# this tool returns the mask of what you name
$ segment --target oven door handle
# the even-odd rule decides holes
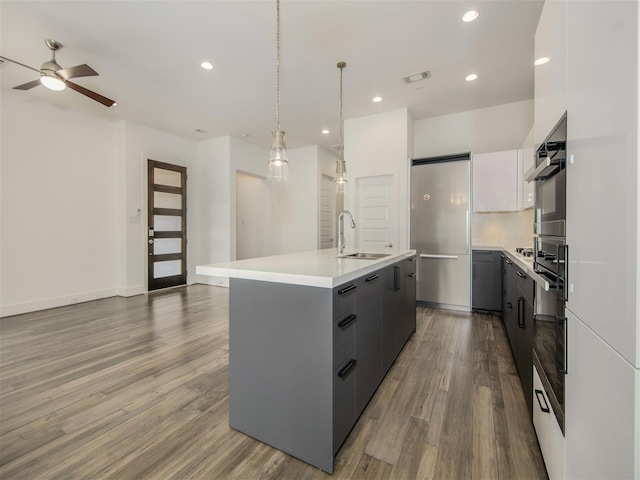
[[[560,316],[555,316],[556,324],[555,347],[555,364],[557,372],[563,375],[566,375],[568,371],[567,344],[567,318]],[[562,364],[561,366],[559,360],[560,354],[560,350],[559,345],[560,337],[559,326],[562,321],[563,327],[564,325],[563,344],[564,346],[562,354]]]
[[[561,263],[563,267],[562,276],[559,270],[558,272],[557,291],[558,301],[563,302],[567,302],[568,300],[567,284],[568,266],[568,245],[564,244],[557,244],[556,247],[556,264],[561,265]]]

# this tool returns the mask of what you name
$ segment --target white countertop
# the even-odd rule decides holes
[[[344,258],[338,257],[337,248],[327,249],[227,262],[211,265],[196,266],[196,274],[208,276],[238,278],[326,288],[331,288],[350,281],[415,254],[415,250],[405,250],[391,249],[375,250],[371,249],[361,250],[347,250],[346,254],[358,251],[365,251],[369,253],[388,253],[388,256],[375,260]]]
[[[517,252],[515,247],[507,247],[495,245],[489,245],[491,246],[484,245],[482,246],[474,245],[472,250],[495,250],[504,252],[516,265],[530,276],[538,284],[545,290],[549,290],[550,286],[548,280],[534,271],[534,260],[533,256],[527,257]]]

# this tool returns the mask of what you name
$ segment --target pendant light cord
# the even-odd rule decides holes
[[[343,153],[344,147],[344,133],[343,110],[343,65],[340,68],[340,135],[341,155],[342,159],[344,155]]]
[[[277,68],[276,84],[277,94],[277,107],[276,111],[277,123],[277,130],[280,131],[280,0],[277,0],[277,34],[276,38],[277,42],[277,60],[276,64]]]

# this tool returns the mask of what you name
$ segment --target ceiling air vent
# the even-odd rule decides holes
[[[409,84],[421,81],[427,79],[431,77],[431,75],[429,71],[422,71],[424,72],[415,73],[402,78],[402,80],[405,84]]]

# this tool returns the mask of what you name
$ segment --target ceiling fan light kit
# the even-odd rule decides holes
[[[42,85],[49,89],[57,91],[61,91],[68,87],[108,107],[115,106],[117,102],[79,85],[68,80],[72,78],[92,76],[98,76],[98,73],[88,65],[84,64],[64,69],[57,62],[55,56],[56,51],[62,48],[62,44],[54,40],[46,39],[45,43],[52,53],[52,58],[42,64],[40,70],[5,57],[0,57],[1,59],[24,67],[34,71],[40,73],[40,78],[12,88],[19,90],[28,90],[37,86]]]

